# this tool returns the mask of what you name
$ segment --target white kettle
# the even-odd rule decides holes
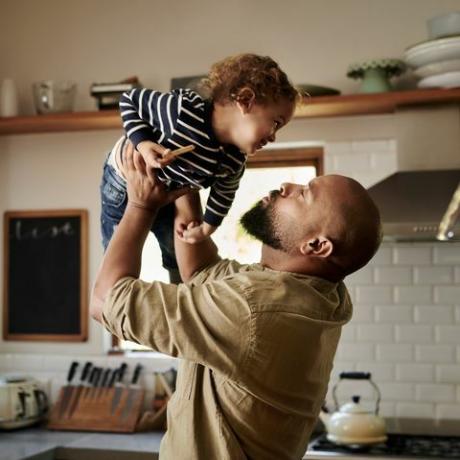
[[[339,377],[339,381],[333,388],[333,395],[335,406],[335,411],[331,415],[324,406],[319,416],[327,429],[327,439],[335,444],[353,447],[361,447],[385,442],[387,438],[385,423],[384,419],[378,415],[380,401],[381,397],[379,389],[371,379],[371,374],[362,372],[342,372]],[[351,401],[339,407],[336,394],[337,387],[343,379],[368,380],[373,387],[377,396],[375,411],[371,412],[365,409],[360,403],[361,397],[357,395],[353,396]]]

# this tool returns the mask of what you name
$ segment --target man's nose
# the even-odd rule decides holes
[[[280,187],[280,192],[281,196],[285,197],[289,196],[296,191],[297,186],[295,185],[297,184],[287,183],[282,183]]]
[[[274,132],[268,137],[268,141],[270,142],[274,142],[276,139],[276,133]]]

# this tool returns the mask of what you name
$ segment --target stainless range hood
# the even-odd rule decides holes
[[[384,239],[392,241],[460,241],[460,222],[457,222],[460,211],[460,170],[435,170],[433,171],[405,171],[396,173],[369,188],[369,192],[380,210],[383,225]]]

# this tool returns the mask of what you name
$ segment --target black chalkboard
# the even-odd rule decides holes
[[[47,210],[45,211],[9,211],[4,214],[4,296],[3,335],[5,340],[72,341],[84,341],[87,337],[87,318],[88,314],[87,295],[87,210]]]

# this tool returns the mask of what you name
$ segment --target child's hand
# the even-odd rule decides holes
[[[146,174],[146,167],[140,153],[135,150],[132,143],[128,143],[124,152],[125,160],[122,166],[123,175],[127,182],[128,206],[145,209],[155,212],[161,207],[178,199],[185,194],[190,192],[190,188],[186,187],[172,191],[167,191],[164,185],[156,176],[155,172],[153,172],[153,182]]]
[[[136,149],[141,155],[146,165],[147,173],[152,180],[153,176],[153,169],[157,168],[161,168],[165,166],[170,163],[173,159],[166,159],[162,157],[172,152],[171,150],[151,141],[142,141],[137,145]]]
[[[195,222],[190,222],[188,225],[182,224],[177,231],[179,239],[190,244],[194,244],[204,240],[210,236],[215,231],[217,227],[211,226],[205,222],[201,223]]]

